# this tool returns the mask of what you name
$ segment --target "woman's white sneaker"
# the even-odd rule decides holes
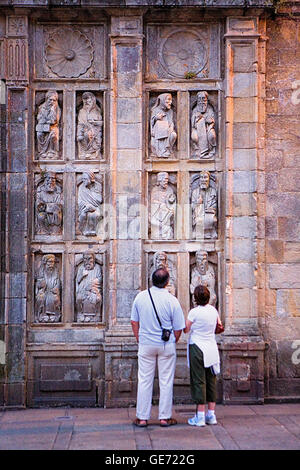
[[[211,415],[207,415],[205,416],[205,420],[206,424],[213,425],[217,424],[217,420],[215,414]]]
[[[188,424],[193,426],[197,426],[200,427],[205,426],[205,417],[203,416],[199,417],[196,415],[192,418],[188,419]]]

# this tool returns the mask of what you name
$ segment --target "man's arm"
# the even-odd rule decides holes
[[[182,332],[182,330],[174,330],[175,340],[176,344],[179,340]]]
[[[131,322],[132,330],[137,342],[139,342],[139,322],[135,321],[130,320],[132,321]]]

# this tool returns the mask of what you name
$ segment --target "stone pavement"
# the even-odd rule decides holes
[[[157,406],[152,407],[152,418],[147,428],[137,428],[131,424],[135,416],[135,409],[59,408],[12,410],[0,411],[0,450],[125,450],[129,451],[144,450],[231,450],[300,450],[300,404],[268,404],[266,405],[241,405],[230,406],[216,405],[218,425],[197,428],[187,425],[187,419],[194,414],[194,405],[175,405],[173,416],[177,418],[178,425],[168,428],[161,428],[157,419]]]

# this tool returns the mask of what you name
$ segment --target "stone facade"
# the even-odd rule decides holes
[[[193,304],[194,282],[206,283],[213,292],[212,302],[217,306],[226,328],[218,341],[223,366],[218,382],[218,400],[224,403],[262,403],[266,400],[299,399],[300,364],[299,206],[297,171],[299,160],[299,125],[300,99],[298,2],[292,2],[292,14],[270,1],[193,0],[39,1],[18,0],[0,3],[1,264],[0,317],[0,406],[134,406],[137,380],[137,347],[130,328],[130,310],[135,295],[150,284],[154,266],[167,265],[171,273],[170,292],[177,294],[186,315]],[[179,341],[175,383],[175,401],[190,402],[188,370],[186,364],[186,336]]]

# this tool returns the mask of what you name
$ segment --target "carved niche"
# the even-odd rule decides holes
[[[93,251],[89,250],[81,254],[77,254],[75,260],[76,265],[75,284],[75,301],[76,321],[82,323],[89,323],[102,321],[103,289],[103,269],[102,271],[103,260],[102,255],[96,255]]]
[[[177,138],[177,134],[175,124],[175,116],[173,108],[173,98],[171,93],[162,93],[151,100],[152,107],[151,105],[150,122],[150,154],[152,158],[174,158],[175,145]]]
[[[159,24],[149,24],[147,30],[147,49],[146,76],[147,80],[162,79],[172,77],[176,79],[193,78],[219,77],[219,27],[216,23],[207,23],[191,24],[187,28],[181,25]]]
[[[35,193],[35,232],[39,235],[59,235],[62,233],[63,211],[62,177],[51,171],[48,171],[37,176],[35,182],[36,186]]]
[[[216,279],[216,275],[214,265],[210,260],[210,256],[207,251],[203,250],[198,250],[195,254],[191,256],[191,273],[190,284],[191,302],[194,307],[196,306],[193,295],[196,285],[204,285],[209,289],[210,293],[210,299],[209,304],[215,306],[216,306],[217,302],[216,286],[217,284]]]
[[[35,322],[40,323],[52,323],[61,321],[61,292],[62,288],[61,283],[61,264],[60,255],[52,254],[43,254],[37,262],[37,267],[35,277],[35,296],[34,294],[35,302],[34,308],[35,314]]]
[[[94,92],[84,92],[78,99],[80,102],[77,120],[77,129],[76,133],[77,147],[77,158],[83,160],[101,159],[102,155],[103,137],[103,117],[102,106],[99,99],[98,100]]]
[[[216,133],[217,122],[215,110],[215,104],[211,103],[215,100],[215,96],[210,95],[205,91],[199,91],[196,96],[192,96],[191,125],[191,133],[190,137],[191,141],[191,158],[196,159],[213,159],[216,157],[217,139],[217,131]]]
[[[172,240],[175,236],[175,232],[177,191],[177,177],[175,173],[162,172],[151,174],[149,192],[150,190],[150,212],[149,216],[150,234],[150,238],[154,240]]]
[[[170,293],[176,296],[177,288],[177,277],[176,258],[176,254],[172,253],[167,253],[163,251],[158,251],[151,255],[150,253],[148,263],[149,263],[148,284],[150,287],[152,284],[152,274],[158,269],[162,268],[166,269],[169,273],[170,277],[169,282],[167,288]]]
[[[37,110],[35,130],[36,134],[36,159],[45,160],[56,160],[61,159],[61,151],[60,146],[61,136],[60,121],[62,112],[61,111],[59,95],[55,90],[49,90],[43,96],[42,101],[39,93],[36,98],[37,102]]]
[[[78,219],[77,223],[79,232],[86,237],[97,236],[99,232],[99,225],[103,217],[103,175],[99,175],[88,169],[87,171],[77,177],[78,193]]]
[[[218,209],[217,194],[216,179],[215,175],[211,172],[204,170],[203,171],[191,174],[190,182],[190,202],[192,214],[191,220],[192,222],[192,235],[193,239],[213,239],[217,238],[217,224],[218,220],[217,217]]]
[[[72,25],[54,25],[39,23],[36,26],[35,42],[36,40],[35,55],[35,74],[37,78],[43,78],[45,77],[57,79],[94,78],[102,79],[106,76],[104,32],[104,25],[82,25],[76,24]]]

